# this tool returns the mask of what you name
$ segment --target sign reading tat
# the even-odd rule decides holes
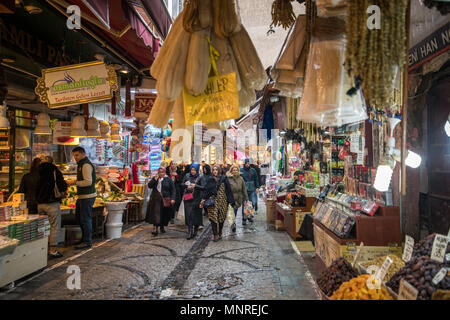
[[[116,73],[111,66],[107,66],[101,61],[73,65],[42,70],[42,77],[37,79],[37,86],[35,89],[36,94],[39,95],[41,102],[47,103],[48,107],[52,109],[91,102],[104,101],[112,98],[113,92],[118,89]]]

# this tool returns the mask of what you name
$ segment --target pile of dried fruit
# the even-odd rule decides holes
[[[415,288],[418,290],[418,300],[430,300],[434,292],[438,289],[449,290],[450,288],[450,276],[447,274],[436,286],[432,281],[435,275],[444,267],[450,267],[450,262],[441,263],[431,260],[429,256],[420,256],[422,257],[413,258],[401,269],[395,274],[392,277],[386,284],[389,287],[395,292],[398,293],[401,279],[405,280]]]
[[[373,260],[361,263],[361,267],[362,266],[367,269],[371,266],[376,266],[380,268],[388,256],[392,261],[393,261],[388,270],[383,280],[383,281],[387,281],[398,271],[405,266],[405,262],[395,255],[391,255],[380,257]]]
[[[330,296],[340,287],[343,282],[348,281],[353,278],[358,276],[358,272],[351,265],[348,261],[341,257],[332,262],[332,263],[328,268],[324,270],[318,278],[317,283],[322,292],[328,296]]]
[[[379,289],[369,289],[367,286],[367,281],[371,275],[365,274],[352,279],[348,282],[344,282],[336,292],[332,295],[331,300],[393,300],[393,298],[386,289],[387,288],[382,287]]]
[[[436,234],[431,234],[433,235],[430,235],[424,239],[416,243],[415,244],[413,250],[412,258],[411,259],[417,258],[423,256],[431,256],[431,253],[433,244]],[[447,246],[446,253],[450,253],[450,243],[448,243]]]

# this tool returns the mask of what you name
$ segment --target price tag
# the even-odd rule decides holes
[[[381,267],[377,272],[375,276],[375,277],[381,281],[383,280],[389,269],[389,268],[393,261],[388,257],[386,257],[386,259],[383,263]]]
[[[435,239],[433,243],[431,255],[431,259],[436,261],[442,263],[444,262],[444,258],[446,251],[448,239],[449,238],[445,236],[440,234],[436,234]]]
[[[413,251],[414,241],[415,240],[411,237],[407,235],[405,237],[405,245],[402,257],[403,261],[407,262],[411,259]]]
[[[415,288],[413,286],[403,279],[401,279],[399,289],[398,300],[417,300],[418,290]]]
[[[354,259],[352,264],[353,268],[358,259],[362,248],[364,245],[364,244],[362,241],[360,245],[358,248],[354,257]]]
[[[443,280],[447,273],[447,269],[445,268],[441,268],[439,272],[436,274],[432,280],[432,283],[435,285],[439,284],[439,282]]]

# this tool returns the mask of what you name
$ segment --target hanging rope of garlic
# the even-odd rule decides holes
[[[273,27],[282,26],[284,30],[289,28],[295,23],[296,17],[293,11],[292,5],[290,0],[275,0],[272,4],[272,8],[271,12],[272,16],[272,24],[270,25],[270,29],[273,30]]]
[[[406,12],[408,0],[399,0],[395,1],[385,0],[347,0],[347,15],[346,36],[347,40],[345,65],[350,75],[355,76],[359,75],[362,79],[362,89],[371,106],[381,109],[388,107],[393,91],[393,83],[396,75],[396,71],[401,72],[405,59],[405,26]],[[373,13],[367,13],[367,8],[372,5],[380,7],[380,28],[368,29],[367,21]]]

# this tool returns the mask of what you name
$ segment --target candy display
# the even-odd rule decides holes
[[[348,281],[353,278],[358,276],[358,273],[356,269],[354,269],[348,261],[341,257],[332,262],[332,264],[321,273],[317,280],[317,283],[319,287],[325,295],[330,296],[340,287],[342,283]]]
[[[443,263],[439,263],[433,260],[431,260],[429,256],[420,256],[422,257],[412,258],[405,266],[392,276],[392,278],[385,284],[398,294],[401,279],[405,280],[415,288],[418,290],[417,300],[430,300],[434,292],[438,289],[449,290],[450,288],[450,277],[447,273],[441,281],[437,284],[433,284],[433,279],[440,270],[444,267],[450,267],[450,262]]]
[[[405,266],[405,262],[395,255],[390,254],[390,255],[377,258],[373,260],[365,262],[360,263],[360,265],[366,269],[370,267],[371,266],[375,266],[379,268],[380,268],[388,256],[392,261],[392,263],[389,268],[384,278],[383,277],[383,281],[387,281],[397,272],[402,268]]]
[[[331,296],[331,300],[393,300],[393,297],[389,293],[386,288],[382,287],[379,289],[369,289],[367,286],[367,281],[371,275],[364,274],[343,283],[335,293]]]

